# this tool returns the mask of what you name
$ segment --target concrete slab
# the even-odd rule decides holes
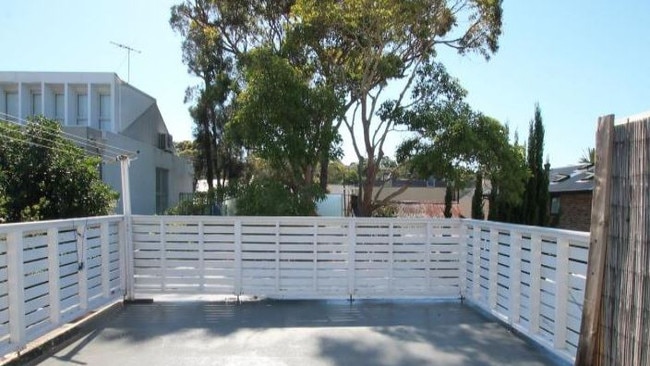
[[[466,305],[425,301],[356,301],[352,303],[340,301],[261,301],[238,304],[219,302],[156,302],[152,304],[129,304],[115,314],[103,319],[72,343],[48,357],[39,365],[119,365],[123,366],[208,365],[263,365],[268,366],[297,365],[552,365],[558,362],[543,350],[515,336],[495,320],[484,316]]]

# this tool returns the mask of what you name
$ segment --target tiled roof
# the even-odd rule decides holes
[[[397,209],[396,217],[428,217],[443,218],[445,205],[444,203],[420,202],[401,202],[394,204]],[[456,218],[463,217],[458,203],[452,203],[452,217]]]
[[[551,169],[549,173],[549,193],[559,192],[592,191],[594,186],[594,168],[593,164],[583,164],[581,165],[576,165]]]

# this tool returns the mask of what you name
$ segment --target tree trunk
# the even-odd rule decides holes
[[[374,159],[370,158],[366,167],[366,171],[365,178],[363,184],[363,192],[361,199],[360,216],[364,217],[368,217],[372,215],[373,207],[373,196],[374,184],[376,173],[376,165]]]
[[[320,185],[321,189],[325,192],[327,192],[328,186],[328,175],[329,157],[328,155],[323,153],[323,156],[321,156],[320,163]]]
[[[211,135],[208,123],[205,119],[201,122],[204,132],[203,141],[202,141],[204,152],[204,156],[206,167],[206,178],[209,192],[212,192],[214,188],[213,185],[214,173],[214,169],[212,161],[213,155],[212,150]]]

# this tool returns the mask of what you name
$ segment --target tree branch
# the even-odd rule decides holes
[[[409,184],[406,184],[380,201],[377,201],[378,194],[382,191],[380,190],[375,197],[376,204],[373,204],[373,209],[384,206],[394,198],[402,194],[403,193],[410,187]]]
[[[354,120],[356,119],[356,115],[358,110],[359,105],[358,102],[354,109],[352,118],[352,122],[349,122],[346,116],[343,117],[343,120],[349,132],[352,137],[354,136]],[[359,161],[363,158],[356,142],[356,139],[352,138],[353,147]]]

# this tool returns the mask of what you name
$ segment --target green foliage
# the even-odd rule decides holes
[[[596,157],[595,151],[596,153],[595,148],[589,147],[587,148],[586,148],[582,156],[580,157],[579,162],[581,164],[594,164],[595,162],[595,155]]]
[[[165,213],[165,215],[211,215],[213,210],[213,206],[210,202],[209,196],[207,192],[194,192],[193,196],[191,200],[184,200],[180,201],[177,205],[173,207],[168,209]]]
[[[451,78],[442,65],[431,65],[427,72],[422,74],[415,88],[415,92],[421,94],[422,100],[406,111],[399,111],[392,116],[398,123],[417,133],[414,137],[403,142],[397,150],[398,161],[407,161],[417,175],[422,177],[435,176],[461,186],[478,173],[490,181],[495,198],[498,196],[504,206],[511,205],[518,205],[521,201],[527,175],[521,150],[517,145],[509,143],[509,129],[496,120],[473,111],[464,99],[466,93],[455,79]],[[496,214],[499,206],[491,204],[493,218]]]
[[[307,121],[322,135],[309,141],[318,145],[321,188],[325,189],[332,147],[338,140],[325,138],[343,121],[351,136],[363,175],[360,184],[360,215],[369,216],[378,205],[374,203],[373,189],[384,155],[383,146],[395,122],[394,115],[411,103],[406,92],[411,89],[414,78],[421,73],[427,74],[438,45],[450,46],[461,53],[478,52],[487,58],[497,50],[501,30],[502,0],[421,1],[367,0],[247,0],[186,0],[173,8],[170,22],[184,38],[184,59],[195,75],[211,75],[208,71],[226,70],[230,80],[238,80],[237,86],[246,89],[236,100],[249,105],[273,105],[273,109],[251,108],[239,116],[252,127],[243,137],[261,158],[277,160],[280,155],[273,153],[269,143],[260,143],[260,134],[272,132],[265,142],[285,139],[278,131],[296,133]],[[301,165],[308,171],[298,174],[296,165],[284,161],[281,168],[295,181],[289,188],[295,192],[312,184],[311,166]],[[197,114],[203,146],[207,156],[211,148],[207,140],[219,138],[217,133],[211,136],[207,128],[210,117]],[[380,114],[378,101],[388,99],[381,95],[391,83],[403,86],[398,98],[386,103]],[[294,139],[297,145],[278,145],[282,153],[302,151],[305,160],[312,161],[312,151],[303,149],[305,140]],[[290,130],[286,126],[268,130],[268,126],[280,126],[278,117],[287,118],[286,124],[305,111],[309,117]],[[281,59],[263,58],[274,72],[270,75],[264,75],[254,59],[268,52]],[[333,97],[343,101],[343,113],[331,113],[323,102]],[[199,110],[209,112],[210,103],[204,103]],[[299,74],[302,85],[296,85],[293,74]],[[254,125],[249,117],[256,117],[261,126]],[[250,89],[258,78],[266,81]],[[269,100],[256,98],[255,88],[258,96],[267,95]],[[287,110],[299,104],[299,111]],[[299,174],[307,178],[302,181],[296,179]],[[206,86],[216,79],[205,79]],[[315,111],[324,112],[315,119]],[[312,125],[317,119],[320,129]],[[212,165],[207,164],[208,176]],[[274,160],[273,167],[281,164]]]
[[[539,221],[538,225],[543,226],[549,226],[550,222],[549,210],[550,208],[550,196],[548,188],[549,188],[549,179],[550,163],[547,161],[542,172],[540,179],[540,184],[538,194],[539,216]]]
[[[487,57],[498,48],[498,36],[501,32],[501,1],[487,0],[452,2],[433,0],[413,1],[371,0],[297,0],[291,11],[300,21],[297,38],[305,44],[306,52],[316,60],[315,67],[337,90],[346,96],[346,104],[352,113],[346,114],[343,121],[351,136],[359,164],[365,167],[361,185],[360,214],[367,217],[376,206],[373,193],[374,184],[380,171],[378,167],[384,156],[383,146],[396,121],[395,116],[403,115],[403,110],[411,103],[422,99],[419,93],[414,92],[411,99],[404,97],[411,88],[415,78],[430,73],[430,67],[436,54],[436,45],[451,46],[461,53],[478,52]],[[386,90],[396,91],[389,84],[399,85],[396,99],[386,101],[379,111],[377,101],[386,99],[381,93]],[[445,80],[432,80],[429,95],[438,90],[436,83],[446,84]]]
[[[184,141],[176,142],[175,147],[176,153],[180,156],[190,160],[191,161],[195,161],[197,154],[197,146],[196,141],[190,141],[186,140]]]
[[[452,216],[452,209],[453,191],[452,187],[449,183],[446,188],[444,200],[444,211],[443,213],[445,218],[451,218]]]
[[[488,215],[487,219],[491,221],[507,221],[503,220],[499,217],[499,211],[498,190],[496,186],[496,182],[492,181],[491,183],[491,187],[488,199],[489,204]]]
[[[0,142],[0,221],[15,222],[106,215],[113,212],[118,194],[101,181],[98,168],[102,159],[98,157],[86,156],[82,149],[62,137],[60,125],[56,122],[37,116],[22,129],[15,125],[0,121],[0,133],[5,136]]]
[[[525,147],[519,144],[518,134],[515,132],[514,142],[511,147],[512,153],[505,156],[509,158],[503,162],[504,166],[509,168],[501,170],[501,174],[492,174],[490,178],[489,212],[488,219],[492,221],[496,221],[516,223],[523,223],[522,208],[525,186],[529,173],[526,162],[526,154]]]
[[[388,204],[380,207],[377,209],[373,211],[372,217],[396,217],[398,212],[398,207],[392,204]]]
[[[527,150],[516,142],[514,147],[517,154],[513,155],[516,159],[509,162],[510,166],[516,168],[512,171],[525,172],[525,174],[519,174],[508,177],[503,175],[496,176],[491,180],[492,190],[490,196],[490,208],[489,219],[497,221],[510,222],[531,225],[548,226],[548,207],[550,198],[548,193],[550,165],[543,162],[544,129],[539,105],[535,105],[535,117],[530,123]],[[513,200],[511,196],[512,188],[511,183],[523,182],[524,191],[521,195],[522,200]]]
[[[209,215],[210,209],[211,206],[209,204],[200,202],[196,202],[193,200],[187,200],[185,201],[180,201],[177,205],[166,210],[164,214],[167,215]]]
[[[330,161],[328,168],[329,183],[333,184],[337,184],[354,185],[358,184],[359,180],[357,169],[355,164],[348,166],[344,165],[340,160]]]
[[[473,219],[477,219],[484,220],[483,201],[483,184],[482,175],[480,172],[476,174],[475,188],[472,200],[471,212],[471,216]]]
[[[320,193],[320,187],[314,184],[298,192],[294,191],[276,179],[257,179],[240,188],[236,196],[236,214],[244,216],[307,216],[315,214],[315,200],[323,197]]]
[[[544,129],[540,107],[536,103],[534,118],[530,123],[527,156],[527,166],[530,173],[526,185],[522,210],[524,224],[542,226],[546,226],[548,223],[547,207],[549,203],[549,198],[548,187],[549,183],[548,172],[549,168],[543,166],[544,138]]]
[[[231,115],[231,103],[237,90],[236,76],[233,71],[235,60],[224,44],[223,34],[203,25],[209,24],[213,13],[207,10],[211,7],[221,5],[235,5],[225,1],[197,0],[192,2],[186,1],[171,8],[170,26],[183,37],[182,49],[183,61],[191,74],[199,78],[200,84],[187,88],[185,101],[195,103],[188,109],[195,122],[194,143],[185,150],[193,159],[195,181],[204,177],[207,181],[209,202],[222,202],[224,198],[222,193],[226,182],[240,178],[245,168],[242,147],[223,137],[225,126]],[[216,178],[217,184],[216,192],[212,184]],[[237,21],[234,17],[230,21]]]
[[[268,50],[261,49],[252,52],[248,57],[244,74],[247,86],[237,98],[238,106],[234,120],[228,126],[235,136],[239,138],[260,157],[270,162],[274,168],[283,169],[288,162],[291,169],[314,165],[318,161],[320,144],[330,145],[335,139],[338,133],[333,129],[324,127],[324,122],[334,119],[340,112],[340,102],[329,89],[319,86],[309,86],[309,80],[303,77],[300,70],[294,67],[286,60]],[[304,172],[295,172],[300,176]]]
[[[227,126],[230,135],[251,150],[255,151],[255,155],[267,162],[276,175],[289,190],[300,197],[296,202],[308,199],[315,183],[316,172],[322,153],[322,147],[327,145],[330,155],[327,159],[336,157],[336,150],[328,148],[338,139],[338,132],[329,124],[340,112],[340,100],[327,88],[317,85],[311,85],[300,69],[293,66],[285,59],[277,55],[268,49],[258,49],[247,55],[244,76],[247,86],[238,96],[235,118]],[[253,188],[261,188],[254,184]]]

